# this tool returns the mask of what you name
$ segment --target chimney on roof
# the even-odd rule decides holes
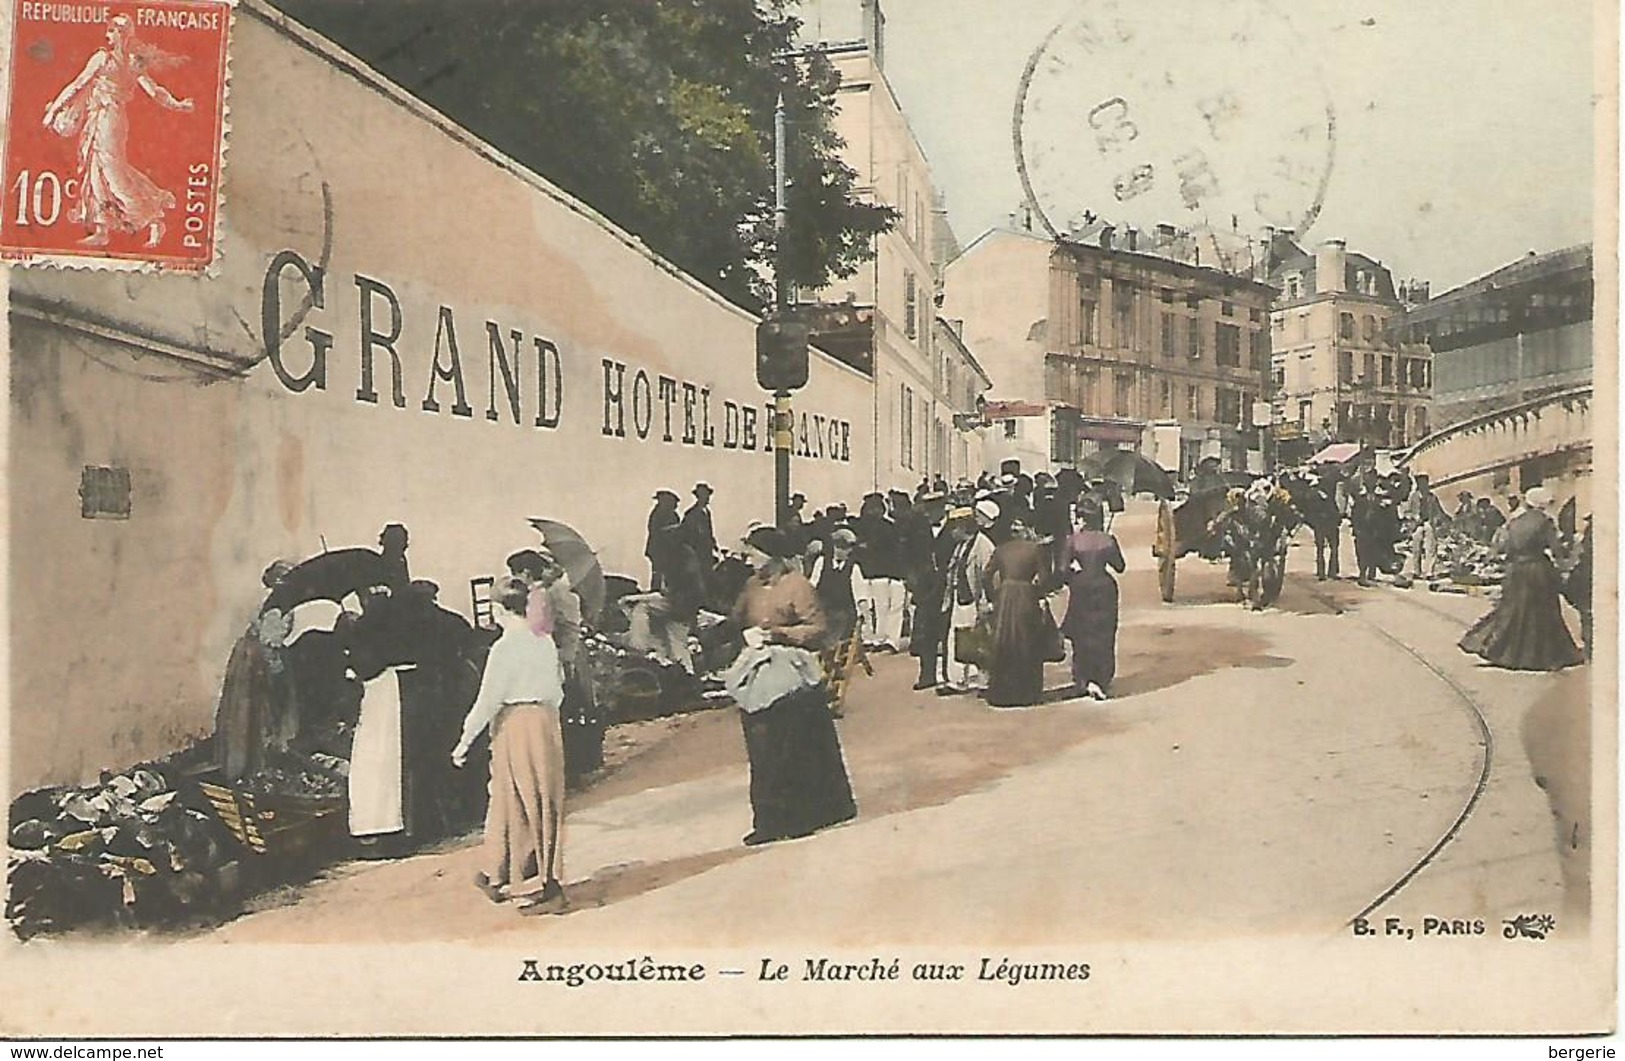
[[[1346,279],[1347,261],[1345,240],[1325,240],[1316,250],[1316,293],[1340,293],[1346,290]]]

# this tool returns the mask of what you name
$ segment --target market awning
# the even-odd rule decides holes
[[[1359,443],[1335,443],[1328,445],[1310,458],[1308,462],[1316,464],[1343,464],[1355,459],[1362,453],[1364,447]]]
[[[983,415],[988,421],[1020,417],[1045,416],[1048,412],[1048,406],[1043,402],[1020,401],[989,401],[982,404]]]

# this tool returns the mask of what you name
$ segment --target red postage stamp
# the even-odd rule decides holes
[[[215,259],[224,144],[228,38],[232,9],[229,0],[12,0],[11,81],[4,136],[4,199],[0,214],[0,258],[13,263],[51,263],[202,272]]]

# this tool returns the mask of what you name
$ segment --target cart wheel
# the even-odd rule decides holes
[[[1163,602],[1170,603],[1174,600],[1176,553],[1175,530],[1172,509],[1166,501],[1159,502],[1154,552],[1158,559],[1159,588]]]
[[[1278,600],[1283,588],[1286,562],[1285,556],[1278,555],[1267,564],[1264,574],[1262,602],[1263,606],[1268,606],[1273,604]]]

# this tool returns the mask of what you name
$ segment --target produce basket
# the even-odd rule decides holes
[[[198,781],[198,788],[229,832],[241,843],[257,854],[284,856],[301,854],[341,836],[345,832],[344,803],[342,799],[320,799],[249,791],[207,781]]]

